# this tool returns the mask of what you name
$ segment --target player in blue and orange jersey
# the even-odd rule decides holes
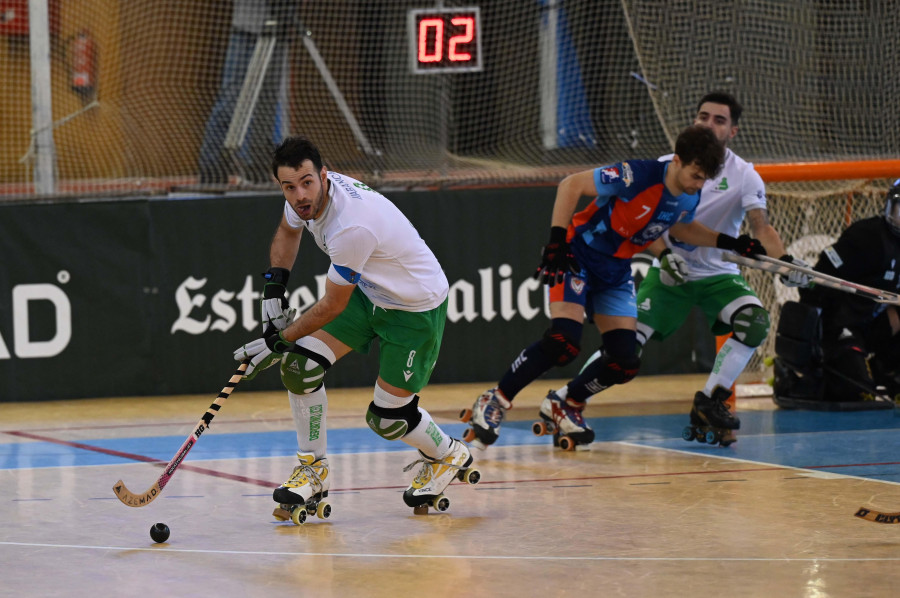
[[[557,441],[565,436],[563,449],[593,442],[594,433],[581,416],[587,398],[613,385],[626,383],[637,374],[640,362],[636,342],[637,310],[630,258],[651,244],[667,230],[681,241],[698,246],[715,246],[748,256],[765,252],[760,242],[745,235],[737,238],[720,233],[692,220],[704,182],[718,173],[724,161],[724,147],[710,129],[692,124],[678,136],[672,161],[645,160],[627,161],[570,175],[559,184],[552,213],[550,241],[544,248],[537,274],[549,287],[551,325],[541,338],[520,352],[495,388],[489,389],[475,401],[466,440],[482,448],[496,441],[502,419],[518,392],[552,367],[570,364],[579,353],[585,315],[594,322],[602,336],[603,355],[567,384],[567,397],[551,392],[541,404],[540,416],[556,434]],[[580,198],[593,195],[594,199],[585,210],[574,214]]]

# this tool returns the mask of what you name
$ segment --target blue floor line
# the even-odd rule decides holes
[[[900,421],[890,410],[844,413],[775,410],[741,413],[742,426],[738,434],[738,442],[727,448],[683,441],[681,432],[688,419],[686,414],[656,415],[592,418],[587,421],[595,429],[597,442],[622,441],[652,447],[671,449],[791,467],[812,468],[824,471],[890,481],[900,481],[900,455],[897,451]],[[210,431],[192,449],[187,461],[294,456],[296,450],[296,434],[290,431],[220,434]],[[54,443],[38,441],[0,444],[0,469],[86,466],[134,463],[133,459]],[[185,436],[154,436],[107,439],[78,440],[83,444],[107,450],[168,461],[184,440]],[[328,429],[328,451],[333,454],[410,451],[407,444],[382,440],[367,428]],[[532,435],[530,421],[504,423],[497,446],[547,445],[551,439]],[[442,428],[452,436],[461,437],[466,427],[465,423],[442,424]]]

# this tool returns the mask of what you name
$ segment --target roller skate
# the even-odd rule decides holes
[[[427,514],[429,506],[440,512],[449,510],[450,500],[442,493],[454,478],[469,484],[476,484],[480,481],[481,473],[472,466],[473,458],[465,444],[455,439],[451,439],[450,451],[440,459],[429,458],[420,451],[421,458],[405,467],[403,471],[409,471],[421,463],[421,467],[403,497],[407,506],[414,507],[414,514]]]
[[[731,395],[731,390],[717,385],[712,393],[712,397],[705,395],[702,391],[698,391],[695,395],[693,406],[690,415],[690,424],[683,429],[682,436],[686,441],[696,440],[701,443],[716,444],[726,447],[738,440],[733,431],[740,428],[740,420],[730,412],[726,402]]]
[[[297,525],[305,524],[308,516],[314,514],[321,519],[327,519],[331,513],[331,505],[322,500],[327,497],[330,484],[328,463],[326,457],[316,460],[314,453],[297,453],[300,463],[293,471],[289,479],[273,492],[273,499],[280,504],[273,512],[273,516],[280,521],[290,520]]]
[[[593,441],[595,436],[594,432],[586,423],[582,414],[586,404],[577,402],[570,399],[563,400],[555,392],[551,390],[541,404],[540,409],[541,421],[535,422],[532,427],[533,433],[538,436],[553,434],[554,445],[565,451],[573,451],[579,446],[588,447]]]
[[[460,413],[459,419],[465,423],[470,423],[470,428],[463,434],[463,440],[473,446],[482,450],[496,441],[498,437],[501,423],[507,410],[512,408],[511,402],[507,400],[498,388],[493,388],[484,392],[475,402],[471,409],[463,409]]]

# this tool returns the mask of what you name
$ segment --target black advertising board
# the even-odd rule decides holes
[[[274,194],[0,206],[0,330],[0,400],[6,401],[217,392],[233,370],[232,351],[260,334],[258,299],[268,261],[268,245],[280,217],[284,200]],[[386,193],[412,221],[441,262],[451,285],[448,318],[441,354],[431,383],[496,382],[520,350],[538,338],[548,325],[543,288],[531,277],[546,239],[555,189],[548,187]],[[642,374],[702,371],[712,365],[712,338],[693,319],[668,341],[665,353],[653,342],[644,351]],[[303,310],[320,296],[329,260],[307,239],[303,244],[289,284],[292,304]],[[349,354],[327,373],[328,387],[372,386],[377,375],[377,349],[368,356]],[[282,388],[275,367],[249,383],[256,391]],[[585,328],[584,357],[601,342],[593,326]],[[546,374],[550,378],[576,374],[581,361]],[[672,344],[688,345],[685,350],[671,351]]]

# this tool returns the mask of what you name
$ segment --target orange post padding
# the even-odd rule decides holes
[[[870,160],[866,161],[816,162],[781,163],[775,164],[754,164],[754,168],[758,172],[765,182],[788,182],[822,180],[844,180],[890,178],[900,177],[900,160]]]

